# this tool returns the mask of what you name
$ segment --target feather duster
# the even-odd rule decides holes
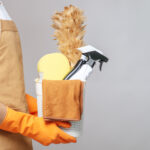
[[[76,49],[84,45],[83,39],[85,32],[85,27],[84,22],[85,18],[83,14],[83,11],[76,7],[72,5],[63,8],[65,9],[61,12],[56,12],[52,17],[53,22],[52,27],[55,29],[54,34],[55,40],[59,41],[58,42],[58,48],[68,59],[71,65],[71,67],[75,67],[74,66],[80,58],[81,56],[81,52]]]

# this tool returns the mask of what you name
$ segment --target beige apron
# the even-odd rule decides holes
[[[17,111],[26,112],[28,111],[26,102],[25,97],[24,77],[23,70],[22,54],[19,35],[16,27],[13,21],[8,21],[0,20],[0,26],[1,30],[0,35],[0,103],[2,103]],[[10,133],[0,130],[0,150],[32,150],[32,140],[19,134]]]

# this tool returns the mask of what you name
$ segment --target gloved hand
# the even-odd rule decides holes
[[[75,143],[77,139],[69,135],[60,129],[57,125],[67,128],[70,127],[70,124],[66,122],[58,122],[60,121],[54,122],[45,122],[43,118],[38,117],[28,114],[20,112],[15,111],[7,107],[7,112],[5,118],[1,124],[0,125],[0,129],[11,132],[15,133],[19,133],[25,136],[27,136],[33,139],[46,146],[52,143],[58,144],[61,143]]]

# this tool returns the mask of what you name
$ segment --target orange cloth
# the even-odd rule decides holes
[[[81,116],[83,107],[83,90],[84,84],[82,81],[78,80],[43,80],[42,84],[43,96],[43,115],[44,119],[49,120],[62,120],[73,121],[77,121],[81,120]]]
[[[29,114],[24,113],[15,111],[14,110],[7,107],[7,113],[5,118],[1,124],[0,125],[0,129],[14,133],[19,133],[23,135],[31,138],[35,140],[44,145],[48,145],[52,143],[56,144],[63,143],[70,143],[72,142],[75,143],[77,139],[69,135],[63,131],[57,126],[60,126],[65,128],[69,128],[71,125],[67,122],[58,122],[60,121],[54,122],[45,122],[43,118],[34,116]],[[12,148],[13,150],[13,147]]]
[[[26,100],[28,105],[29,113],[33,115],[37,116],[37,99],[33,97],[28,94],[26,94]]]

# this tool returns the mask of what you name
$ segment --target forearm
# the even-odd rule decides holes
[[[0,125],[2,123],[6,115],[7,109],[8,108],[4,105],[0,103]]]

